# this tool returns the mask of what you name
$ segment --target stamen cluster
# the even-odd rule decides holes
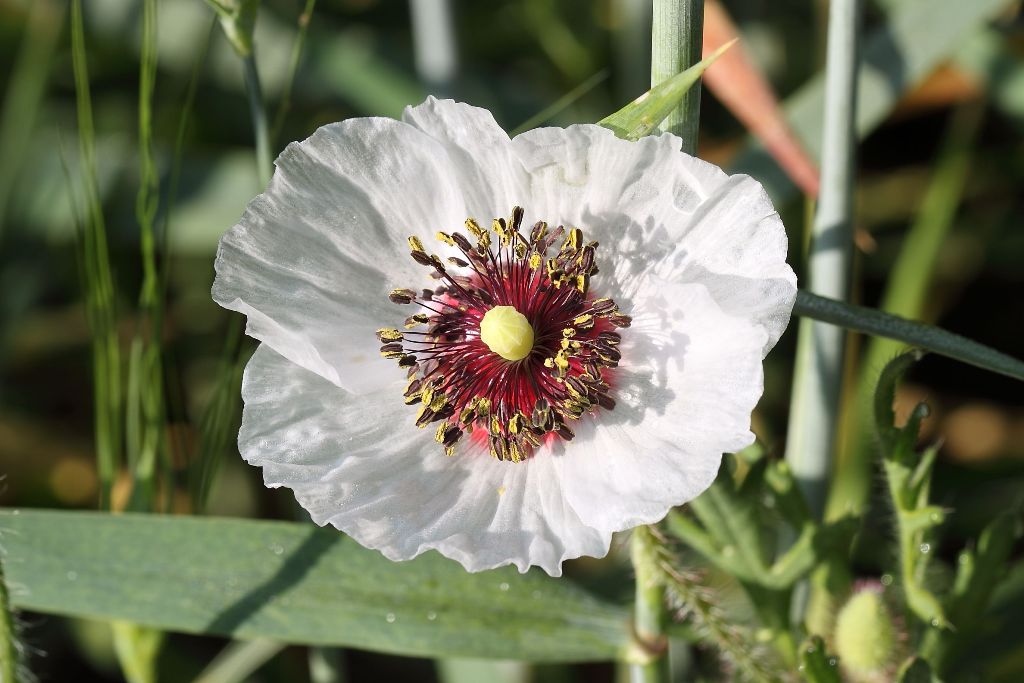
[[[590,292],[591,277],[599,272],[594,260],[598,242],[585,243],[580,228],[549,230],[546,222],[537,222],[526,237],[521,231],[523,208],[514,207],[510,219],[496,218],[488,231],[471,218],[465,221],[467,234],[437,232],[437,239],[462,253],[444,260],[426,251],[420,239],[409,237],[412,259],[429,269],[438,285],[427,290],[395,289],[388,296],[393,303],[418,305],[422,310],[406,318],[404,329],[386,328],[377,331],[383,357],[395,359],[407,371],[409,382],[404,394],[407,405],[420,405],[415,424],[422,428],[437,422],[435,438],[449,456],[465,433],[482,434],[492,457],[519,463],[549,438],[573,439],[574,433],[568,423],[600,408],[613,410],[615,403],[610,394],[609,371],[618,365],[620,336],[614,329],[628,327],[631,321],[610,298],[594,298]],[[526,356],[513,362],[492,351],[481,338],[480,324],[489,310],[498,306],[512,306],[527,319],[534,332],[533,347]],[[557,241],[562,243],[556,254],[548,256]]]

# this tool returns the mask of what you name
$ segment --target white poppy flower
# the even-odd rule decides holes
[[[668,134],[627,143],[595,124],[536,129],[510,139],[486,110],[431,98],[396,120],[364,117],[325,126],[281,153],[273,180],[219,244],[213,297],[220,305],[247,315],[247,333],[262,342],[245,371],[239,448],[247,462],[261,467],[267,487],[289,487],[317,524],[331,524],[396,561],[434,549],[475,571],[512,563],[524,572],[533,564],[559,576],[563,559],[606,555],[613,532],[660,520],[670,508],[696,497],[714,480],[723,454],[751,444],[750,416],[763,390],[762,359],[787,326],[796,290],[783,227],[761,185],[680,152],[681,140]]]

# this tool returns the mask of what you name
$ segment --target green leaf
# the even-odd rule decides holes
[[[894,423],[893,403],[896,384],[908,368],[921,357],[920,352],[910,352],[897,357],[888,363],[881,373],[875,395],[874,410],[883,453],[883,465],[894,509],[899,543],[899,553],[902,588],[908,608],[925,624],[935,628],[950,628],[949,623],[940,602],[921,580],[925,576],[931,546],[927,532],[944,521],[944,513],[940,508],[928,506],[927,502],[932,456],[925,460],[930,464],[919,469],[921,458],[914,451],[921,419],[927,414],[927,406],[922,403],[917,406],[903,428],[897,428]]]
[[[599,121],[597,124],[613,131],[617,137],[634,141],[652,133],[657,127],[677,106],[688,90],[699,81],[705,70],[725,52],[736,41],[731,41],[695,65],[656,86],[623,108]]]
[[[433,552],[407,562],[392,562],[331,529],[321,529],[308,524],[130,514],[118,515],[78,512],[2,510],[0,526],[9,582],[22,588],[11,599],[16,608],[60,615],[129,621],[165,630],[246,639],[264,638],[289,643],[347,646],[407,655],[529,659],[536,661],[611,660],[629,644],[628,615],[624,610],[597,601],[565,580],[556,580],[536,571],[521,576],[512,568],[471,574]]]
[[[979,343],[937,327],[910,320],[877,310],[815,295],[802,290],[798,291],[793,313],[867,334],[894,339],[916,347],[1019,380],[1024,380],[1024,362]]]
[[[821,637],[813,636],[804,642],[800,647],[801,672],[804,679],[810,683],[841,683],[837,665],[837,658],[829,654]]]

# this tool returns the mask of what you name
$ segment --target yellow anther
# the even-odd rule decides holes
[[[467,218],[465,222],[465,226],[470,233],[475,237],[479,239],[484,235],[487,234],[475,219]]]
[[[511,361],[519,361],[528,356],[533,349],[534,337],[534,331],[526,317],[512,306],[496,306],[486,312],[480,324],[480,337],[490,350],[505,359]]]
[[[425,250],[421,240],[415,236],[410,236],[408,239],[408,243],[412,251],[417,252],[425,252]]]
[[[443,443],[445,439],[446,432],[450,426],[447,423],[442,421],[438,426],[435,432],[434,438],[437,443]]]
[[[571,327],[567,327],[562,329],[562,334],[564,338],[569,338],[573,337],[576,333],[575,329]]]
[[[542,258],[540,254],[535,252],[536,253],[531,254],[529,261],[529,265],[531,269],[535,270],[539,269],[542,263]]]
[[[569,361],[567,353],[561,350],[556,353],[553,362],[554,366],[561,376],[569,369]]]
[[[525,416],[521,413],[516,413],[510,420],[508,424],[508,431],[512,434],[519,434],[525,425]]]
[[[443,394],[438,394],[432,398],[429,404],[430,409],[436,412],[440,412],[447,404],[447,397]]]
[[[394,328],[382,328],[377,330],[377,337],[382,342],[395,342],[404,340],[401,332]]]
[[[578,250],[582,241],[582,231],[578,228],[573,228],[568,233],[561,249],[561,253],[570,253]]]
[[[455,246],[455,242],[452,237],[448,234],[442,231],[438,231],[435,236],[438,240],[444,243],[449,246]]]

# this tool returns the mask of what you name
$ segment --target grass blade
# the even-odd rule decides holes
[[[4,164],[0,165],[0,241],[3,234],[8,204],[13,189],[23,167],[23,161],[33,139],[31,134],[43,100],[51,61],[60,36],[65,14],[64,4],[46,0],[37,0],[30,5],[30,10],[16,60],[10,71],[7,89],[0,107],[0,149],[4,150]]]
[[[810,318],[867,334],[895,340],[987,370],[1016,379],[1024,381],[1024,362],[960,335],[926,324],[910,320],[878,310],[846,303],[812,294],[802,290],[797,293],[793,314]]]
[[[10,580],[26,587],[11,599],[15,607],[52,614],[126,620],[163,630],[300,644],[343,645],[407,655],[530,659],[536,661],[612,660],[629,645],[627,612],[592,598],[564,579],[556,580],[536,571],[521,576],[512,568],[468,574],[455,563],[432,552],[407,562],[393,562],[333,530],[295,523],[155,515],[24,510],[0,512],[0,525]]]

